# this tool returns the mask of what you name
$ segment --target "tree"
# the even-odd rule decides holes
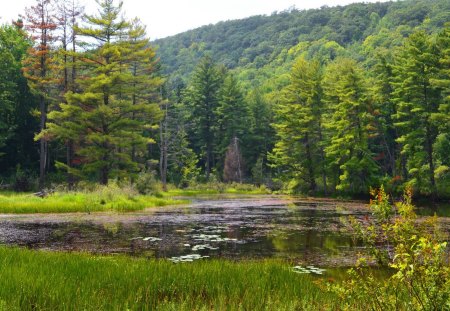
[[[29,112],[38,105],[36,98],[32,95],[22,71],[22,61],[26,55],[31,43],[22,29],[23,23],[19,20],[15,25],[7,26],[8,25],[0,26],[0,111],[0,155],[0,169],[4,174],[14,171],[18,165],[27,170],[35,167],[35,163],[39,163],[39,155],[33,143],[34,134],[39,130],[39,125],[36,118]]]
[[[152,124],[156,124],[161,118],[161,112],[157,104],[161,102],[161,94],[160,90],[164,81],[158,73],[158,61],[155,50],[151,47],[149,38],[147,37],[146,30],[139,19],[132,19],[126,43],[126,51],[125,62],[128,63],[131,74],[131,79],[129,82],[129,94],[133,107],[138,110],[133,112],[131,116],[132,120],[138,120]],[[146,145],[139,145],[137,140],[132,144],[131,155],[132,161],[139,162],[139,157],[143,157]],[[143,108],[144,114],[139,114],[139,107]],[[152,115],[153,120],[144,120]]]
[[[205,167],[206,178],[208,179],[215,161],[213,152],[217,142],[214,127],[217,121],[216,112],[219,102],[219,92],[223,81],[218,68],[208,55],[201,60],[193,74],[190,84],[185,92],[184,101],[190,112],[189,121],[190,119],[191,140],[197,153],[201,153],[203,162]]]
[[[247,162],[248,163],[254,163],[254,167],[252,169],[252,175],[254,180],[261,184],[266,174],[267,167],[267,154],[273,147],[275,135],[274,129],[271,125],[274,120],[274,115],[272,107],[267,100],[265,100],[260,90],[256,88],[249,92],[246,98],[246,102],[248,103],[249,115],[249,132],[244,139],[245,145],[248,147],[243,150],[243,155]]]
[[[393,82],[394,90],[394,99],[398,108],[396,116],[396,125],[400,133],[397,141],[402,144],[402,154],[406,156],[408,173],[412,177],[411,182],[423,192],[429,194],[433,197],[437,196],[435,173],[434,143],[438,134],[438,128],[431,118],[433,113],[437,113],[442,99],[440,89],[431,83],[432,79],[437,78],[439,65],[439,52],[436,46],[425,32],[419,31],[411,35],[406,41],[396,58],[394,69],[395,78]]]
[[[236,138],[242,143],[247,138],[249,131],[249,116],[250,112],[237,80],[233,75],[228,74],[225,78],[219,93],[219,99],[218,106],[215,112],[217,120],[216,128],[217,136],[217,153],[222,164],[225,157],[225,152],[230,149],[227,146]]]
[[[13,116],[15,108],[15,101],[18,95],[17,78],[17,61],[13,53],[10,38],[11,31],[13,31],[11,26],[4,26],[0,28],[0,108],[0,150],[5,146],[8,139],[13,135],[15,128],[14,120]],[[0,156],[2,156],[3,152],[0,152]]]
[[[158,118],[155,114],[155,108],[147,94],[143,94],[141,98],[134,97],[137,85],[141,83],[148,83],[144,76],[150,72],[141,73],[133,72],[133,62],[141,60],[143,65],[154,57],[153,52],[134,58],[133,54],[141,50],[130,46],[129,36],[130,32],[130,24],[121,18],[122,1],[116,7],[113,0],[98,1],[100,8],[98,16],[86,16],[87,23],[91,26],[83,28],[76,28],[77,32],[93,43],[91,48],[78,57],[85,72],[85,78],[76,80],[81,92],[77,93],[69,91],[66,95],[67,104],[60,104],[60,111],[54,111],[50,116],[52,123],[43,135],[53,135],[58,138],[69,137],[78,143],[76,153],[80,163],[78,169],[62,166],[85,179],[95,177],[103,184],[107,184],[111,177],[125,178],[139,170],[139,165],[132,159],[133,147],[144,146],[155,141],[144,134],[145,130],[153,129]],[[141,77],[144,82],[138,81]]]
[[[437,180],[437,186],[438,186],[445,191],[450,188],[450,23],[448,23],[442,32],[438,35],[436,43],[440,52],[440,56],[439,63],[440,67],[436,78],[429,80],[434,87],[442,90],[442,99],[439,104],[438,111],[431,114],[431,120],[438,128],[439,132],[434,145],[436,156],[436,166],[435,173]]]
[[[77,90],[75,83],[77,75],[76,64],[76,57],[78,44],[79,44],[76,30],[81,14],[83,14],[84,8],[75,0],[68,1],[64,0],[56,0],[56,14],[55,18],[57,22],[59,30],[59,38],[60,45],[57,56],[58,67],[59,71],[63,73],[60,79],[60,90],[58,98],[58,102],[66,102],[65,96],[68,91],[76,92]],[[71,169],[74,156],[74,140],[67,136],[64,140],[66,147],[66,166]],[[67,177],[67,181],[69,188],[72,188],[74,183],[74,177],[69,171]]]
[[[333,172],[335,172],[335,183],[337,189],[354,193],[364,193],[373,185],[377,179],[378,167],[369,148],[369,139],[372,130],[370,123],[369,104],[367,98],[367,92],[361,69],[357,66],[356,62],[350,59],[341,58],[327,66],[324,78],[324,93],[327,105],[326,126],[329,136],[325,149],[326,155],[330,159]]]
[[[304,58],[299,58],[292,67],[290,84],[284,89],[282,98],[279,106],[276,112],[278,122],[274,124],[278,139],[273,150],[273,159],[275,166],[284,167],[288,173],[286,177],[294,179],[294,182],[300,183],[301,188],[305,182],[308,190],[314,192],[317,190],[316,178],[321,172],[323,179],[323,188],[326,192],[326,175],[324,165],[324,153],[321,145],[322,141],[323,124],[322,117],[324,110],[321,85],[322,75],[320,65],[318,61],[307,62]]]
[[[229,145],[225,156],[224,165],[223,178],[225,182],[237,182],[242,183],[244,176],[244,162],[240,151],[239,144],[239,139],[235,136],[231,141]]]
[[[401,175],[397,161],[401,160],[399,146],[396,140],[398,136],[397,130],[394,124],[394,116],[397,111],[397,107],[395,103],[392,99],[393,90],[392,83],[393,78],[392,61],[392,55],[384,53],[384,54],[379,53],[376,58],[377,62],[373,67],[373,71],[376,76],[371,80],[370,94],[374,104],[371,113],[374,125],[376,128],[376,136],[371,148],[376,155],[377,162],[379,163],[383,173],[388,176],[391,176],[394,180]]]
[[[31,33],[31,37],[34,42],[34,46],[29,49],[28,56],[24,61],[24,73],[29,82],[29,86],[39,98],[40,131],[46,130],[48,106],[54,83],[53,68],[52,45],[54,38],[52,33],[56,28],[56,24],[53,19],[52,4],[50,0],[36,0],[36,5],[29,8],[26,12],[26,18],[25,29]],[[44,137],[40,137],[40,169],[39,188],[43,189],[45,181],[45,174],[47,162],[48,150],[48,144]]]

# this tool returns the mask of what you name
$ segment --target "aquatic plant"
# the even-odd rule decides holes
[[[301,266],[295,266],[294,265],[293,270],[295,273],[304,274],[312,274],[321,275],[327,270],[312,266],[303,267]]]

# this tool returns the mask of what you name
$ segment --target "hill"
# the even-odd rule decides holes
[[[405,1],[378,3],[358,3],[345,6],[323,7],[319,9],[303,10],[292,9],[267,16],[263,15],[237,20],[220,22],[214,25],[209,25],[152,42],[157,46],[164,73],[173,77],[187,78],[203,55],[210,54],[216,62],[224,64],[228,69],[258,69],[276,62],[276,67],[290,61],[300,53],[332,59],[340,54],[351,54],[361,61],[367,57],[362,49],[364,45],[385,46],[389,48],[396,44],[400,44],[401,40],[395,40],[396,35],[403,38],[409,35],[415,27],[422,27],[431,32],[441,29],[444,23],[450,19],[450,2],[446,0],[410,0]],[[254,79],[254,74],[241,77],[245,80]]]

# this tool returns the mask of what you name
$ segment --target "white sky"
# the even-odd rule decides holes
[[[128,18],[139,17],[144,24],[147,25],[147,32],[152,40],[176,34],[187,30],[196,28],[200,26],[227,20],[243,18],[254,15],[266,14],[270,14],[275,11],[282,11],[294,6],[298,9],[318,8],[324,5],[332,6],[341,5],[357,2],[383,2],[387,0],[152,0],[123,0],[124,4],[123,8]],[[24,12],[24,8],[34,4],[36,0],[0,0],[0,24],[8,23]],[[91,13],[96,12],[96,4],[94,0],[79,0],[79,2],[85,5],[87,13]]]

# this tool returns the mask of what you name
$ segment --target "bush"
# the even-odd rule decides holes
[[[162,191],[162,186],[160,181],[156,178],[154,173],[144,172],[139,174],[134,186],[140,194],[156,194]]]
[[[35,187],[35,180],[36,180],[31,173],[24,171],[18,166],[16,170],[16,172],[12,179],[12,187],[14,191],[19,192],[27,192],[32,191]]]
[[[369,255],[360,258],[356,268],[349,270],[350,280],[331,287],[332,291],[338,293],[346,307],[350,309],[395,310],[450,310],[450,269],[448,260],[447,245],[437,223],[437,217],[428,218],[424,221],[418,221],[411,202],[412,191],[406,189],[403,201],[397,203],[393,207],[389,202],[389,197],[382,186],[379,190],[371,192],[375,196],[371,203],[371,208],[373,212],[373,219],[368,218],[361,220],[351,218],[349,224],[352,231],[358,239],[362,240],[370,251]],[[384,280],[377,279],[370,270],[366,269],[367,265],[374,261],[391,268],[393,273],[390,277]]]

